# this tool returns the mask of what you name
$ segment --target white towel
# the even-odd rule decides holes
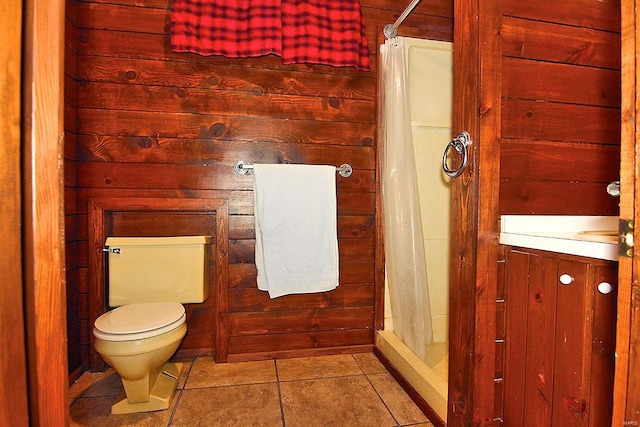
[[[336,168],[332,166],[313,165],[265,164],[254,164],[254,205],[256,240],[255,256],[258,274],[257,281],[259,290],[268,291],[271,298],[292,294],[323,292],[335,289],[338,285],[338,262],[336,184]]]

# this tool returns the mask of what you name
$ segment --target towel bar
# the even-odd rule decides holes
[[[244,175],[249,173],[254,168],[252,164],[248,164],[241,160],[240,160],[235,163],[233,167],[236,174],[240,175]],[[351,176],[353,171],[352,166],[346,163],[336,168],[336,170],[341,176],[346,178]]]

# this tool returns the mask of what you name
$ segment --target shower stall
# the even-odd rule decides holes
[[[381,48],[381,111],[380,120],[382,152],[382,184],[385,232],[385,252],[387,279],[385,285],[385,329],[377,333],[376,346],[446,423],[447,405],[449,310],[450,179],[442,170],[443,154],[452,138],[452,112],[453,44],[446,42],[400,37],[392,37]],[[386,70],[383,62],[389,62],[388,57],[399,53],[400,58]],[[393,105],[393,96],[398,98]]]

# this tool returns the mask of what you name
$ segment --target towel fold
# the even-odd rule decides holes
[[[338,257],[335,167],[319,165],[259,164],[254,164],[254,205],[256,240],[255,252],[258,288],[269,293],[270,298],[291,294],[323,292],[335,289],[338,285]]]

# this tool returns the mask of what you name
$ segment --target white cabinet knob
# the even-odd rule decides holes
[[[613,291],[613,287],[610,283],[606,282],[602,282],[598,284],[597,288],[600,293],[605,295],[610,293]]]
[[[560,275],[559,280],[563,285],[567,285],[571,284],[574,280],[574,278],[569,274],[565,274],[567,273]]]

